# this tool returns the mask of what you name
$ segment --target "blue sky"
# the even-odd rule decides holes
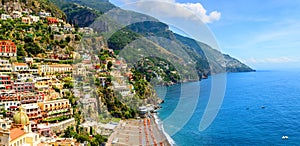
[[[193,11],[203,19],[215,36],[222,51],[238,59],[256,69],[268,69],[291,68],[300,68],[300,1],[296,0],[226,0],[167,0],[167,1],[189,7]],[[111,2],[119,6],[132,0],[112,0]]]

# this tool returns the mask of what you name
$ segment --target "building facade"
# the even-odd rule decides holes
[[[1,40],[0,43],[0,56],[8,57],[17,56],[16,53],[17,55],[17,48],[14,42],[13,42],[9,40]]]

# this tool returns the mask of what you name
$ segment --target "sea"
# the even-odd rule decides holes
[[[176,85],[169,87],[156,87],[157,94],[165,101],[161,106],[163,107],[158,111],[158,116],[163,123],[164,131],[174,140],[175,145],[182,146],[223,145],[278,145],[300,145],[300,70],[288,69],[290,70],[279,70],[261,71],[241,73],[230,73],[226,74],[226,88],[222,104],[217,111],[217,115],[207,128],[203,130],[199,130],[199,125],[209,101],[213,92],[220,92],[217,90],[212,90],[212,76],[199,82],[185,83]],[[282,139],[283,136],[287,136],[289,138]],[[191,99],[196,95],[197,99]]]

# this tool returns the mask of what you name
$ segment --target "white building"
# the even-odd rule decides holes
[[[74,66],[73,74],[76,75],[80,75],[85,76],[87,72],[85,65],[81,63],[79,63]]]
[[[19,101],[4,101],[0,103],[0,107],[1,107],[6,110],[9,111],[16,111],[21,104],[21,102]]]
[[[29,16],[32,22],[37,22],[41,19],[40,18],[39,16],[33,16],[31,15]]]
[[[29,70],[29,68],[27,64],[25,63],[13,63],[12,66],[13,71],[16,72],[21,71],[25,71]]]
[[[83,27],[85,28],[80,28],[79,31],[80,33],[89,34],[93,34],[94,32],[93,28],[87,27]]]
[[[1,20],[4,20],[11,19],[13,18],[9,15],[5,14],[1,14]]]
[[[23,17],[22,16],[22,12],[18,11],[14,11],[12,12],[13,16],[14,19],[19,18]]]
[[[0,60],[0,72],[5,72],[10,73],[12,71],[12,67],[10,63],[9,64],[9,60]]]
[[[69,31],[74,31],[74,27],[73,29],[72,25],[68,24],[65,24],[63,27],[64,30]]]
[[[39,15],[41,17],[51,17],[51,13],[45,12],[40,12]]]
[[[49,73],[47,74],[59,73],[72,72],[72,68],[73,69],[71,65],[69,64],[55,64],[51,65],[40,65],[39,68],[41,73]]]

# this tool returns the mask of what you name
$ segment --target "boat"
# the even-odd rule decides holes
[[[202,75],[202,79],[208,79],[208,76],[206,75]]]
[[[282,140],[286,140],[290,137],[287,136],[282,136]]]

